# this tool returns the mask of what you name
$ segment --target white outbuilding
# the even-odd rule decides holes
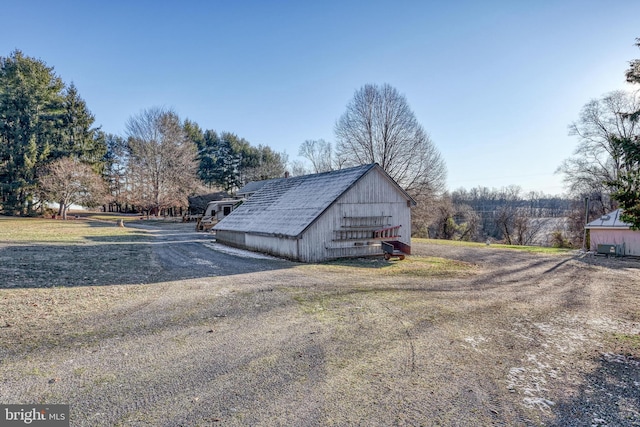
[[[640,231],[632,230],[630,224],[624,222],[620,219],[621,209],[616,210],[588,223],[585,228],[589,231],[590,250],[602,254],[606,254],[622,256],[626,255],[635,256],[640,256]]]
[[[280,179],[268,180],[239,207],[213,227],[218,242],[232,246],[269,254],[302,262],[319,262],[332,259],[373,255],[382,255],[381,242],[388,241],[404,253],[410,253],[411,239],[411,209],[416,203],[377,163],[329,172]]]

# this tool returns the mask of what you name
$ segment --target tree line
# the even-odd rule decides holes
[[[436,146],[414,115],[405,96],[389,85],[367,84],[357,90],[334,126],[335,144],[320,139],[303,141],[297,153],[309,163],[289,162],[287,156],[262,145],[254,146],[234,133],[200,129],[197,123],[181,118],[172,110],[152,106],[127,120],[125,136],[109,134],[94,125],[95,119],[73,84],[67,85],[43,61],[27,57],[18,49],[6,58],[0,57],[0,213],[30,215],[43,211],[45,202],[58,202],[63,216],[70,203],[81,203],[88,206],[104,205],[105,210],[146,212],[153,214],[185,209],[188,196],[215,190],[234,191],[250,181],[282,177],[287,167],[292,175],[323,172],[376,162],[419,203],[413,214],[413,232],[419,236],[480,241],[490,239],[515,244],[527,244],[541,240],[540,236],[553,230],[553,244],[580,246],[584,224],[584,198],[589,198],[589,217],[594,218],[621,206],[625,213],[624,219],[640,227],[640,171],[639,127],[640,105],[637,93],[618,91],[588,102],[580,113],[579,119],[570,125],[570,134],[579,138],[575,154],[559,167],[569,191],[567,198],[536,193],[524,194],[519,187],[459,189],[450,193],[446,191],[446,165]],[[632,83],[640,82],[640,59],[631,62],[625,78]]]
[[[69,158],[86,165],[95,174],[102,173],[102,159],[106,153],[103,134],[93,127],[94,118],[73,84],[67,85],[44,63],[25,56],[21,51],[14,51],[10,57],[0,57],[0,203],[3,212],[15,214],[30,214],[42,203],[42,192],[48,189],[38,185],[52,163],[60,159]]]
[[[262,145],[255,146],[233,133],[201,129],[197,123],[180,117],[170,109],[154,107],[142,111],[127,121],[125,135],[108,134],[95,124],[95,119],[73,84],[67,85],[41,60],[29,57],[17,50],[7,57],[0,58],[0,213],[17,215],[43,214],[47,202],[57,202],[63,218],[71,204],[80,203],[88,207],[103,205],[105,210],[119,212],[178,213],[188,206],[188,196],[218,189],[231,193],[249,182],[284,176],[288,163],[287,155]],[[300,155],[311,161],[312,170],[297,162],[289,164],[291,175],[322,172],[376,162],[413,197],[432,199],[446,188],[446,166],[438,150],[411,110],[405,97],[389,85],[368,84],[357,90],[335,126],[336,151],[325,141],[305,141],[300,148]]]
[[[90,207],[103,205],[106,210],[156,213],[186,208],[188,195],[215,187],[230,191],[252,180],[282,176],[287,162],[287,156],[264,146],[253,146],[247,141],[230,132],[217,133],[212,130],[202,130],[195,122],[180,119],[173,110],[156,107],[149,108],[130,118],[126,124],[126,134],[122,136],[107,133],[95,124],[95,119],[73,83],[66,85],[46,63],[16,50],[6,57],[0,57],[0,213],[14,215],[41,215],[49,202],[59,203],[59,214],[65,217],[70,204],[78,203]]]

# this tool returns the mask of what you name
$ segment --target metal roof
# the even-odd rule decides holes
[[[631,224],[625,223],[620,219],[621,209],[618,209],[588,223],[585,228],[630,228]]]
[[[224,230],[297,238],[327,209],[362,177],[372,169],[377,168],[385,175],[384,170],[375,163],[356,167],[323,173],[270,180],[266,181],[261,188],[223,220],[213,227],[214,230]],[[411,202],[415,203],[399,186],[398,188]]]

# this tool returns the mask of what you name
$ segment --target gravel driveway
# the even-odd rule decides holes
[[[148,256],[129,273],[144,278],[138,283],[35,289],[0,289],[0,307],[9,313],[0,318],[0,403],[69,403],[74,426],[119,426],[436,425],[640,425],[640,262],[577,256],[549,256],[493,249],[414,244],[414,257],[437,256],[468,262],[465,272],[445,277],[412,272],[389,275],[365,262],[304,265],[277,259],[244,257],[238,252],[224,253],[207,234],[192,233],[189,224],[166,227],[144,227],[154,238],[147,244]],[[116,244],[102,251],[117,251]]]

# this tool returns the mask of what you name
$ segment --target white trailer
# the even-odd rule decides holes
[[[235,209],[243,203],[245,199],[221,199],[223,200],[212,201],[208,203],[204,214],[198,221],[196,227],[196,231],[208,231],[216,224],[231,213]]]

